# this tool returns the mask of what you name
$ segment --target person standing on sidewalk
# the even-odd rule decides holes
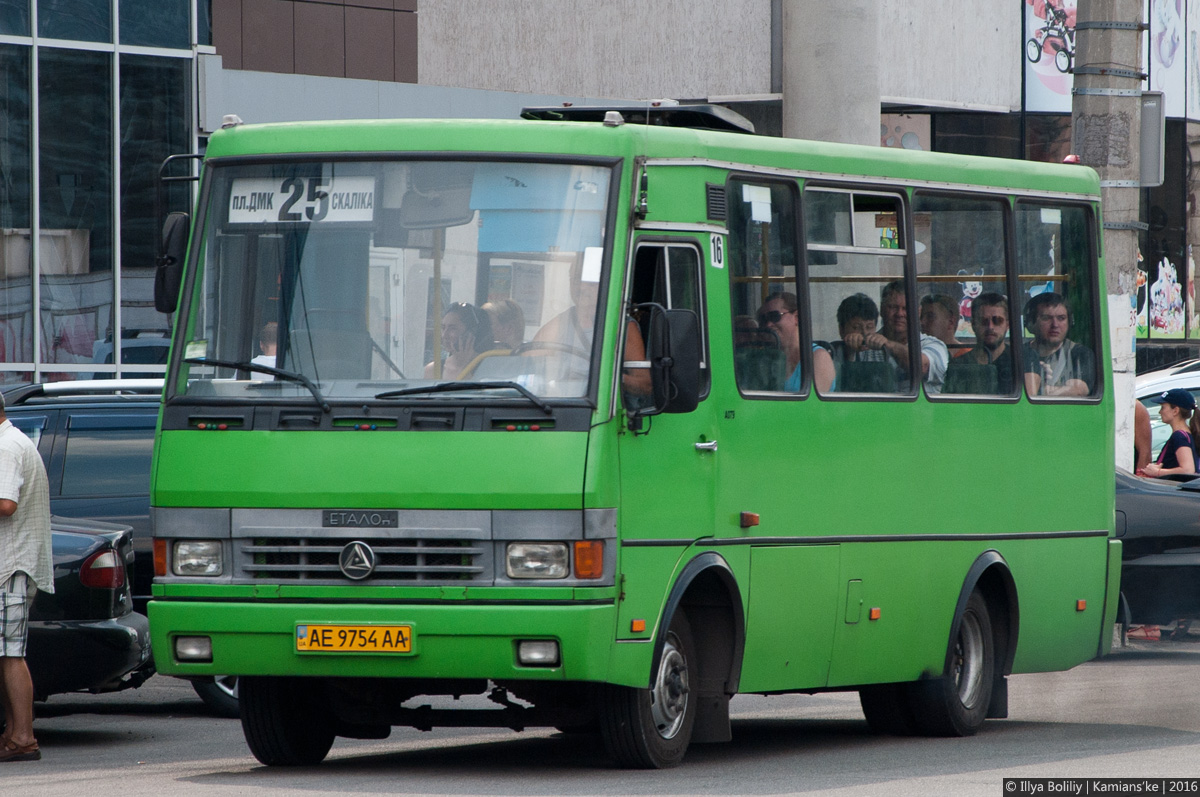
[[[25,660],[29,612],[38,588],[53,593],[52,544],[47,476],[41,459],[33,442],[7,419],[0,394],[0,699],[3,703],[5,727],[0,737],[0,762],[39,760],[42,756],[33,732],[33,683]]]

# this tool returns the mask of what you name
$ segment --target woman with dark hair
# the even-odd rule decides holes
[[[488,313],[467,302],[456,302],[448,308],[441,321],[441,339],[443,359],[430,362],[425,366],[424,373],[426,378],[453,380],[482,353],[494,349],[491,323]]]

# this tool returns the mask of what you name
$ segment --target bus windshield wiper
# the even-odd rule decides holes
[[[450,392],[479,389],[510,389],[515,390],[548,415],[552,415],[552,407],[525,387],[514,381],[450,381],[419,387],[414,387],[382,392],[376,395],[375,399],[387,399],[427,393]]]
[[[332,408],[314,383],[308,378],[302,374],[283,369],[247,361],[237,361],[217,359],[206,357],[185,358],[184,362],[191,364],[209,365],[270,374],[286,381],[297,383],[305,387],[312,395],[323,412],[329,414]]]

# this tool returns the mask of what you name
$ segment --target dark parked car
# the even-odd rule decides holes
[[[1162,625],[1181,619],[1200,619],[1200,479],[1141,478],[1119,468],[1116,474],[1116,531],[1123,544],[1122,557],[1121,591],[1125,618],[1128,623]]]
[[[132,570],[132,591],[136,609],[144,613],[153,574],[152,540],[149,519],[149,484],[154,431],[160,403],[162,380],[104,380],[34,384],[4,391],[7,417],[35,442],[46,466],[49,482],[52,513],[59,516],[94,519],[127,525],[133,528],[134,563]]]
[[[153,578],[153,557],[149,510],[149,489],[154,432],[161,402],[162,379],[126,379],[116,380],[72,381],[26,385],[4,391],[8,418],[37,444],[48,473],[52,513],[69,517],[94,519],[131,526],[134,556],[131,577],[134,609],[144,614]],[[236,678],[193,680],[196,692],[215,712],[228,716],[237,715]]]
[[[27,656],[37,700],[43,700],[54,694],[83,691],[98,693],[137,687],[154,673],[147,617],[134,611],[127,570],[134,558],[131,530],[128,526],[52,517],[54,593],[38,592],[31,610]]]

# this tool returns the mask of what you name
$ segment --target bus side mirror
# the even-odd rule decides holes
[[[652,304],[648,327],[648,338],[646,342],[646,355],[649,362],[652,387],[652,405],[637,412],[639,416],[653,415],[661,413],[684,413],[693,411],[698,406],[701,379],[700,362],[699,319],[694,311],[683,309],[668,310]]]
[[[156,310],[163,313],[173,313],[177,307],[185,256],[190,218],[188,213],[178,211],[169,213],[163,226],[159,254],[156,265],[154,290]]]

